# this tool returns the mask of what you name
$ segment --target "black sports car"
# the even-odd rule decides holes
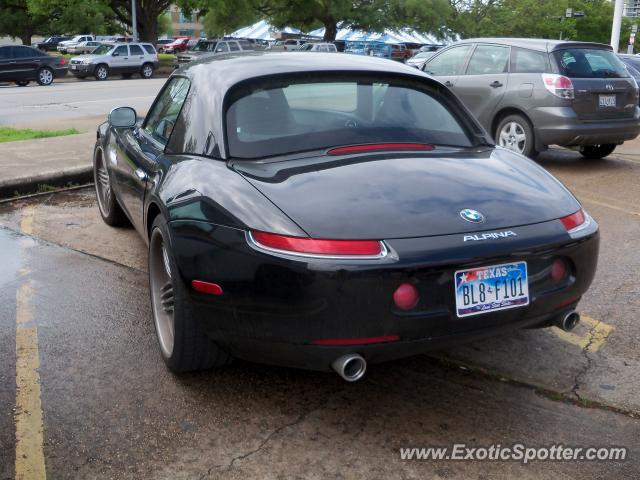
[[[596,267],[599,241],[598,226],[569,191],[549,173],[523,156],[497,146],[448,88],[414,68],[380,59],[347,55],[256,52],[216,57],[178,69],[166,83],[143,121],[128,107],[115,109],[98,129],[94,158],[96,191],[101,215],[110,226],[129,220],[149,245],[149,272],[152,310],[162,354],[169,368],[177,372],[223,365],[233,356],[255,361],[320,370],[334,369],[347,381],[362,377],[367,364],[411,355],[520,328],[556,325],[569,330],[579,321],[576,305],[591,283]]]

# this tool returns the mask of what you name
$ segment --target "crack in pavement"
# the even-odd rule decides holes
[[[581,354],[586,358],[586,365],[574,376],[574,384],[570,392],[572,394],[581,402],[585,401],[578,393],[581,381],[592,367],[594,361],[590,355],[589,350],[595,339],[598,325],[600,325],[601,321],[599,321],[591,327],[588,334],[589,338],[585,346],[581,350]]]
[[[225,464],[217,464],[208,469],[206,473],[200,476],[198,480],[202,480],[210,476],[214,470],[223,469],[228,471],[234,468],[234,464],[238,461],[244,460],[254,455],[264,449],[271,439],[286,429],[296,426],[313,413],[317,411],[325,405],[324,403],[300,415],[293,421],[280,426],[269,433],[260,443],[257,448],[254,449],[242,454],[234,456],[230,461]]]

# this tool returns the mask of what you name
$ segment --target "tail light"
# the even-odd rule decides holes
[[[376,240],[333,240],[286,236],[282,235],[264,232],[255,231],[250,233],[249,238],[256,246],[269,250],[293,254],[325,256],[374,257],[383,256],[386,250],[381,242]]]
[[[554,260],[551,266],[551,277],[554,283],[558,283],[562,281],[566,277],[567,271],[567,266],[565,261],[560,258]]]
[[[574,87],[571,79],[565,76],[554,74],[543,73],[542,78],[546,89],[555,96],[559,98],[571,100],[575,98]]]
[[[66,63],[65,59],[64,57],[60,57],[60,65],[65,65]]]
[[[419,295],[418,291],[415,286],[409,283],[402,283],[396,290],[393,295],[394,302],[397,307],[403,310],[409,310],[415,307],[418,303],[419,299]]]
[[[587,225],[587,216],[582,208],[576,212],[570,215],[561,218],[560,220],[566,229],[569,233],[573,233],[579,230]]]

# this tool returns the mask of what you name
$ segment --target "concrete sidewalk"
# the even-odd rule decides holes
[[[36,191],[43,186],[61,186],[70,183],[84,183],[92,180],[92,153],[96,137],[95,130],[85,133],[68,136],[13,142],[0,143],[0,198],[12,197],[17,193],[30,193]]]

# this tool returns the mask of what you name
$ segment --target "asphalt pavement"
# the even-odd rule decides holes
[[[91,188],[0,204],[0,407],[0,478],[11,478],[20,469],[45,469],[49,478],[260,478],[411,479],[415,478],[636,479],[640,471],[640,372],[637,275],[640,265],[637,239],[640,234],[640,154],[628,147],[604,161],[586,161],[573,152],[553,151],[542,155],[539,162],[566,183],[601,225],[601,249],[597,278],[579,306],[584,323],[569,335],[554,329],[522,331],[451,350],[370,367],[364,381],[347,385],[335,375],[237,362],[221,370],[175,377],[165,369],[158,352],[149,309],[145,245],[132,229],[112,229],[101,223]],[[400,448],[446,446],[456,443],[477,446],[525,444],[531,446],[558,444],[588,447],[626,446],[629,450],[626,461],[515,462],[511,461],[405,461],[400,459]]]
[[[82,125],[86,125],[86,117],[104,118],[111,109],[120,106],[129,106],[141,112],[146,112],[162,86],[166,82],[166,78],[154,78],[146,80],[135,78],[130,80],[116,79],[100,82],[96,81],[54,82],[51,86],[43,87],[33,83],[26,87],[19,87],[12,84],[0,87],[0,125],[25,126],[32,128],[69,128],[78,122]]]

